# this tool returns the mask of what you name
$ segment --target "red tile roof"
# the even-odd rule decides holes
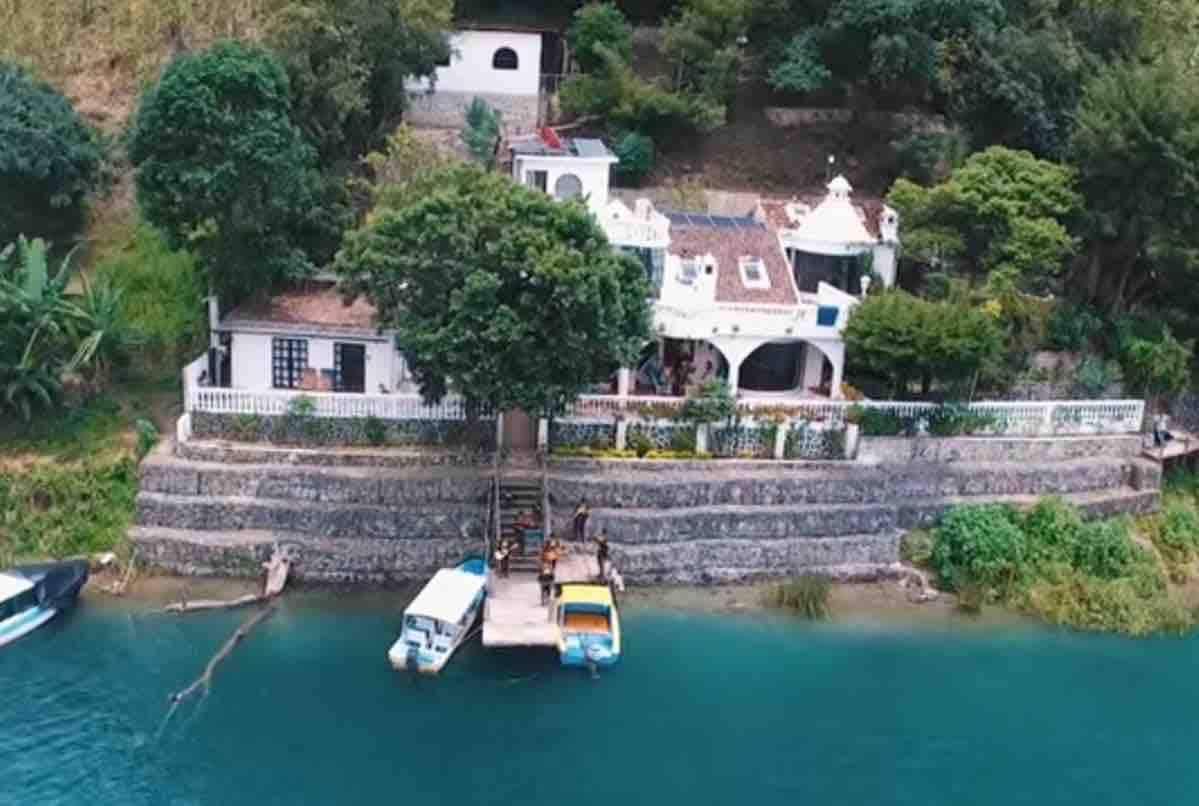
[[[671,224],[669,253],[684,258],[711,255],[715,258],[717,275],[716,302],[762,304],[796,304],[798,300],[789,267],[775,232],[765,227],[724,227],[693,225],[682,225],[676,221]],[[770,289],[746,288],[742,281],[739,266],[741,257],[757,257],[762,259],[770,279]]]
[[[344,304],[334,285],[321,285],[302,289],[295,289],[278,292],[269,298],[250,301],[238,306],[224,318],[226,324],[235,324],[241,322],[267,322],[281,324],[301,324],[337,328],[375,329],[375,308],[363,298],[359,298],[349,305]]]

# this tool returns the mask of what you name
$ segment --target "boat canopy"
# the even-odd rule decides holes
[[[460,621],[482,590],[487,581],[484,576],[455,569],[440,569],[404,612],[409,615],[417,615],[452,624]]]
[[[614,604],[610,588],[603,585],[575,584],[564,584],[562,587],[560,600],[562,604],[577,604],[599,606],[610,609]]]
[[[33,587],[34,583],[30,580],[24,577],[12,574],[0,573],[0,603],[27,591]]]

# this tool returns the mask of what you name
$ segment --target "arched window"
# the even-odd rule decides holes
[[[554,193],[555,197],[560,200],[567,200],[579,197],[582,193],[582,184],[580,179],[576,176],[572,174],[563,174],[555,181]]]
[[[515,51],[510,48],[504,47],[497,50],[493,56],[493,68],[499,70],[518,70],[518,57]]]

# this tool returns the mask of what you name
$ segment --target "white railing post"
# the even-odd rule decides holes
[[[628,422],[623,416],[616,422],[615,445],[616,450],[625,450],[627,443]]]
[[[537,451],[542,452],[547,450],[549,439],[549,421],[545,418],[538,418],[537,433]]]
[[[697,427],[696,434],[696,449],[697,453],[708,453],[709,429],[709,424],[703,423]]]
[[[790,427],[790,421],[784,421],[778,425],[775,435],[773,449],[773,456],[775,460],[783,460],[785,457],[786,445]]]
[[[1048,403],[1044,406],[1045,410],[1041,427],[1043,435],[1050,435],[1054,433],[1054,416],[1056,407],[1054,403]]]

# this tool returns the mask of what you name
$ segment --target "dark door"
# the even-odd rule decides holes
[[[365,393],[365,345],[353,344],[335,343],[334,347],[335,373],[335,392]]]

